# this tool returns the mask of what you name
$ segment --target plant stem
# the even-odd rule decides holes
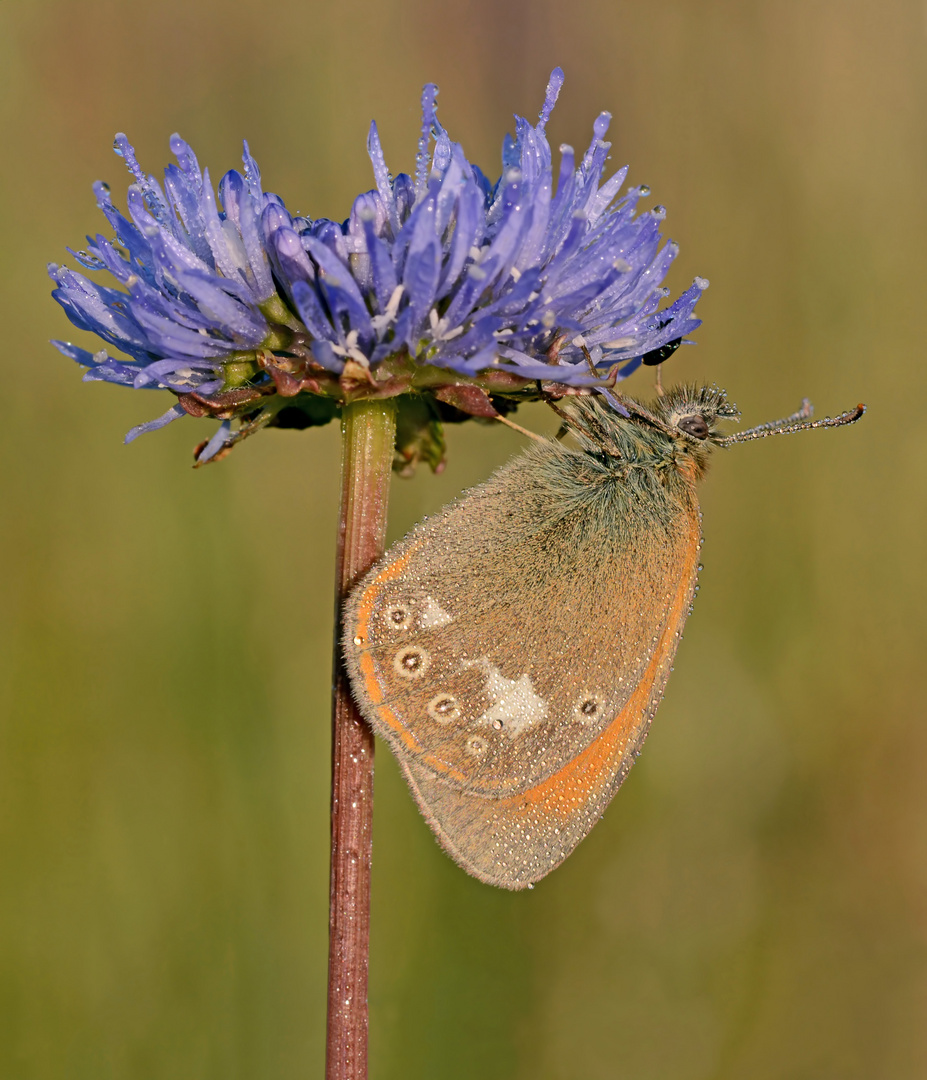
[[[367,1080],[368,1007],[367,1002],[374,755],[373,735],[354,705],[342,659],[340,640],[342,603],[352,586],[383,552],[396,423],[396,406],[393,400],[359,401],[344,407],[342,421],[342,492],[336,570],[337,591],[333,682],[330,925],[326,1080]]]

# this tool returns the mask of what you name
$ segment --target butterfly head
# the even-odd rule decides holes
[[[718,445],[725,437],[718,427],[719,422],[739,419],[740,414],[736,406],[728,402],[724,391],[714,386],[683,385],[671,389],[650,408],[655,418],[663,422],[668,434],[681,439],[695,448]]]
[[[726,438],[720,427],[721,422],[739,419],[737,407],[728,402],[724,391],[714,386],[680,385],[670,390],[647,407],[631,401],[624,402],[631,415],[630,419],[666,458],[672,459],[681,471],[693,478],[701,476],[705,471],[711,450]]]

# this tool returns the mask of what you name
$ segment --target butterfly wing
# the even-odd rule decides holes
[[[700,539],[695,499],[669,500],[660,513],[626,486],[611,484],[596,490],[587,455],[553,446],[527,452],[394,546],[351,595],[345,617],[345,653],[355,695],[364,715],[396,752],[422,809],[447,850],[474,874],[495,883],[520,888],[557,865],[593,825],[628,769],[660,695],[691,598]],[[509,870],[518,835],[536,837],[528,868]],[[563,809],[576,802],[569,824],[558,825],[546,802],[551,799]],[[556,841],[541,838],[541,822],[550,822]]]

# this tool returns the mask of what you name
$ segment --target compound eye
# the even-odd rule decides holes
[[[685,433],[697,439],[702,440],[708,438],[710,431],[707,423],[703,415],[699,414],[681,417],[677,422],[677,427]]]

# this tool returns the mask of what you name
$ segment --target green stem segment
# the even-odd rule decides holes
[[[367,400],[344,406],[342,422],[342,495],[336,573],[337,586],[333,694],[330,927],[326,1080],[367,1080],[368,1007],[367,1003],[374,752],[373,735],[355,707],[342,659],[340,641],[342,604],[350,589],[384,551],[388,500],[396,427],[396,406],[393,400]]]

